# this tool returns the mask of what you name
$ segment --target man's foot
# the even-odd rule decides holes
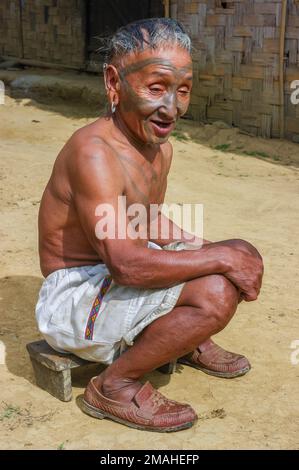
[[[209,338],[205,343],[201,344],[198,348],[188,355],[178,359],[178,362],[198,369],[210,375],[225,378],[233,378],[241,376],[247,373],[251,369],[251,365],[245,356],[244,356],[227,351],[217,345]]]
[[[89,415],[100,419],[107,418],[136,429],[160,432],[170,432],[182,430],[190,427],[195,423],[197,416],[194,410],[188,405],[179,403],[168,399],[152,387],[148,381],[139,389],[130,402],[124,401],[116,401],[106,397],[95,385],[97,377],[94,377],[89,383],[79,405],[82,410]]]

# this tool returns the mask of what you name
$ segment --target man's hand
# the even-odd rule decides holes
[[[246,301],[253,301],[257,299],[261,288],[263,274],[264,270],[262,257],[256,248],[246,241],[237,239],[235,240],[229,240],[213,243],[205,246],[205,249],[216,247],[222,247],[220,254],[223,258],[225,267],[222,273],[228,279],[240,290],[240,298]]]

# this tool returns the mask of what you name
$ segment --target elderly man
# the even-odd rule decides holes
[[[167,399],[148,383],[139,382],[145,374],[177,358],[184,363],[219,377],[235,377],[245,373],[251,368],[246,357],[224,351],[209,338],[225,327],[235,313],[239,302],[256,300],[261,286],[263,263],[258,251],[245,240],[230,240],[213,243],[196,239],[197,249],[185,243],[189,236],[184,231],[180,241],[172,237],[165,240],[160,233],[154,238],[147,227],[148,237],[101,236],[98,229],[102,206],[118,213],[120,197],[125,196],[126,208],[135,203],[143,204],[149,217],[151,205],[163,203],[172,156],[172,148],[168,139],[178,119],[187,112],[192,85],[192,67],[190,39],[179,23],[169,19],[151,19],[133,23],[117,31],[109,44],[104,74],[106,88],[111,111],[105,116],[74,133],[58,156],[41,202],[39,224],[41,271],[46,278],[40,292],[36,313],[39,329],[51,346],[61,352],[70,351],[82,358],[107,364],[107,369],[88,383],[81,405],[83,411],[94,417],[111,419],[135,428],[164,432],[177,431],[192,426],[196,419],[196,412],[188,405]],[[118,217],[113,218],[117,234],[125,226],[127,236],[132,219],[127,215],[122,223]],[[159,211],[157,215],[159,228],[168,221]]]

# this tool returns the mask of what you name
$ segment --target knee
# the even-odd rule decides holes
[[[202,310],[206,313],[212,324],[214,329],[218,332],[224,328],[234,314],[237,308],[239,299],[239,293],[232,283],[222,275],[211,275],[206,278],[205,295],[200,300]]]

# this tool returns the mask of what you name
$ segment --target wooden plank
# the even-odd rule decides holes
[[[60,371],[64,370],[78,367],[83,365],[91,363],[82,359],[72,354],[62,354],[54,350],[43,340],[25,345],[31,358],[46,367],[54,371]]]

